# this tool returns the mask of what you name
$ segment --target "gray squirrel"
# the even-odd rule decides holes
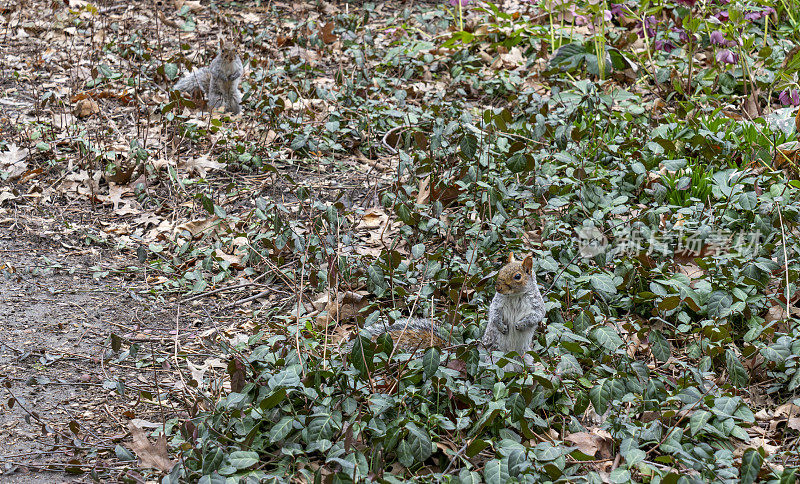
[[[497,291],[489,307],[488,323],[481,342],[489,351],[516,352],[528,366],[533,362],[527,353],[531,348],[534,336],[545,317],[545,305],[533,269],[533,256],[528,254],[521,262],[515,260],[513,254],[509,254],[508,262],[499,270],[495,286]],[[378,323],[364,328],[362,334],[373,338],[385,333],[390,335],[398,349],[413,350],[435,346],[446,347],[448,339],[438,324],[429,319],[408,318],[399,320],[392,324]],[[356,340],[352,340],[345,347],[346,353],[351,351]],[[508,364],[507,369],[515,368],[520,365]]]
[[[208,67],[203,67],[186,74],[175,84],[174,89],[190,93],[199,88],[207,97],[207,104],[211,109],[223,107],[232,114],[238,114],[241,110],[241,100],[242,96],[239,90],[239,85],[243,72],[243,65],[235,45],[231,42],[220,42],[220,51]]]
[[[529,365],[533,363],[527,352],[531,349],[533,338],[545,316],[545,306],[533,269],[532,255],[528,255],[520,262],[515,260],[512,252],[507,263],[499,270],[496,282],[496,293],[489,307],[488,323],[482,341],[487,350],[506,353],[514,351]]]

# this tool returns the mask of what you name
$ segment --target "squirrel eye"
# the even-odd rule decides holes
[[[514,279],[517,280],[521,280],[522,276],[520,273],[516,273],[514,276]]]

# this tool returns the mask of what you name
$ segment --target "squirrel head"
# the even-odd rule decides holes
[[[229,41],[223,41],[221,38],[219,41],[219,48],[220,52],[225,59],[231,60],[235,59],[237,55],[237,50],[236,46],[233,42]]]
[[[511,252],[507,263],[499,270],[496,282],[496,291],[501,294],[507,295],[525,293],[528,285],[535,277],[532,270],[533,262],[532,254],[527,255],[522,261],[516,261]]]

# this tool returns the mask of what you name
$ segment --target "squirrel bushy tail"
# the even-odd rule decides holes
[[[186,92],[190,92],[199,89],[206,93],[210,82],[210,74],[208,66],[202,68],[193,70],[192,72],[186,74],[175,84],[174,89]]]
[[[372,339],[387,333],[392,339],[396,348],[408,351],[413,351],[421,348],[426,349],[435,346],[448,346],[447,339],[440,328],[431,319],[413,318],[401,319],[390,325],[380,322],[364,328],[361,334]],[[352,349],[357,339],[353,339],[345,346],[344,351],[348,354]]]

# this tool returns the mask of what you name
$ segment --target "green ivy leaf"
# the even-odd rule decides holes
[[[576,316],[573,322],[573,329],[576,334],[585,334],[589,331],[590,326],[594,324],[594,319],[591,312],[587,310],[583,310]]]
[[[668,361],[671,355],[671,346],[669,342],[659,330],[654,329],[649,332],[648,339],[653,356],[662,363]]]
[[[737,387],[742,388],[748,384],[749,378],[746,370],[733,350],[729,349],[725,352],[726,365],[729,373],[731,383]]]
[[[646,458],[646,454],[643,450],[636,448],[630,448],[624,455],[627,466],[631,468]]]
[[[742,462],[740,474],[740,484],[753,484],[757,479],[763,462],[763,458],[759,452],[755,449],[751,448],[745,451],[742,457]]]
[[[219,473],[215,471],[210,474],[202,476],[198,481],[198,484],[227,484],[227,479],[219,474]]]
[[[295,368],[286,368],[270,378],[268,382],[268,387],[274,390],[282,387],[287,388],[293,388],[302,386],[299,376]]]
[[[740,426],[736,425],[733,425],[730,431],[730,436],[740,440],[744,442],[750,442],[750,437],[746,430]]]
[[[517,152],[510,156],[507,160],[507,165],[509,169],[512,173],[520,173],[524,172],[528,170],[528,160],[523,152]]]
[[[507,461],[502,461],[497,459],[493,459],[486,463],[484,467],[484,477],[486,484],[504,484],[511,478],[508,467]]]
[[[590,402],[591,401],[588,392],[584,391],[577,392],[575,399],[575,403],[573,409],[576,414],[581,414],[587,409]]]
[[[438,349],[432,347],[427,350],[424,355],[422,360],[423,366],[423,372],[426,379],[430,379],[436,372],[439,367],[440,363],[440,353]]]
[[[536,459],[540,462],[552,461],[562,457],[563,453],[563,448],[552,444],[548,442],[542,442],[536,446],[535,451]]]
[[[738,201],[739,205],[743,210],[748,211],[752,211],[756,208],[758,203],[756,195],[754,192],[746,192],[739,195]]]
[[[549,63],[549,68],[554,68],[558,67],[562,70],[569,71],[577,68],[584,62],[587,56],[587,52],[586,49],[582,43],[576,42],[564,45],[557,49]]]
[[[410,467],[415,464],[414,456],[409,445],[406,440],[402,440],[399,444],[397,450],[398,461],[406,467]]]
[[[237,470],[246,469],[254,465],[260,461],[259,455],[255,452],[251,451],[233,451],[229,456],[229,464],[237,469]]]
[[[713,292],[708,296],[707,307],[708,313],[710,317],[722,318],[728,315],[732,301],[732,297],[727,292],[718,290]]]
[[[658,309],[662,311],[670,311],[676,308],[680,303],[682,299],[678,296],[674,295],[673,296],[669,296],[663,299],[658,305]]]
[[[781,473],[780,478],[779,484],[796,484],[797,480],[797,474],[798,468],[787,468]]]
[[[136,459],[135,455],[127,449],[119,445],[115,445],[115,452],[116,456],[119,461],[132,461]]]
[[[354,343],[353,347],[350,354],[350,362],[360,373],[362,377],[367,378],[374,370],[374,361],[373,361],[375,346],[369,339],[359,335]]]
[[[427,431],[418,427],[417,425],[412,422],[408,422],[405,426],[409,433],[406,437],[405,441],[408,445],[410,450],[416,461],[421,463],[428,459],[432,454],[432,443],[429,435]]]
[[[486,425],[494,419],[498,415],[499,415],[504,408],[504,403],[496,401],[489,402],[488,407],[484,409],[484,413],[473,428],[472,431],[472,435],[478,435]]]
[[[609,478],[610,482],[615,484],[619,484],[631,482],[631,476],[630,471],[626,468],[622,467],[618,467],[610,473]]]
[[[315,418],[310,422],[303,432],[305,441],[308,443],[324,439],[329,441],[333,435],[336,428],[336,425],[333,414],[328,413]]]
[[[265,398],[260,402],[259,406],[262,410],[266,410],[270,409],[274,407],[282,401],[283,401],[287,393],[285,388],[282,387],[277,390],[272,392],[269,396]]]
[[[215,447],[217,448],[210,449],[203,459],[202,469],[202,473],[206,475],[210,474],[218,469],[223,461],[225,455],[225,451],[220,447]]]
[[[516,477],[523,473],[526,468],[530,465],[524,451],[519,449],[513,449],[506,459],[507,461],[507,466],[510,475]]]
[[[610,402],[611,402],[613,394],[613,386],[610,379],[603,379],[589,390],[589,398],[596,412],[601,415],[607,411]]]
[[[368,278],[367,279],[367,286],[369,290],[379,297],[382,296],[387,289],[384,273],[382,268],[375,264],[373,264],[367,267]]]
[[[563,376],[570,376],[579,377],[583,376],[583,370],[577,359],[572,354],[566,353],[562,355],[557,367],[557,373]]]
[[[286,438],[286,437],[293,428],[294,422],[294,418],[290,416],[284,416],[269,430],[269,439],[270,443],[274,444]]]
[[[689,422],[690,434],[693,436],[697,435],[705,426],[712,416],[712,413],[704,410],[696,410],[692,415]]]
[[[475,456],[485,448],[489,445],[489,442],[481,439],[475,438],[469,445],[466,450],[465,454],[471,458]]]
[[[164,67],[164,73],[166,78],[171,81],[176,79],[178,71],[178,67],[177,64],[171,63],[165,63],[163,67]]]
[[[614,285],[614,281],[611,275],[604,273],[600,273],[596,274],[591,274],[590,279],[591,284],[596,290],[604,292],[610,295],[613,295],[617,293],[616,285]]]
[[[480,474],[465,468],[460,471],[458,478],[458,484],[480,484],[481,482]]]
[[[624,342],[614,329],[607,326],[601,326],[594,329],[591,334],[594,341],[595,341],[610,354],[613,354],[620,347],[624,344]]]
[[[460,148],[464,156],[464,158],[468,160],[473,159],[477,151],[478,141],[476,137],[470,134],[465,134],[461,139],[460,144]]]
[[[519,393],[513,393],[506,401],[506,407],[510,412],[510,416],[512,421],[516,422],[523,418],[525,409],[527,405],[523,396]]]

